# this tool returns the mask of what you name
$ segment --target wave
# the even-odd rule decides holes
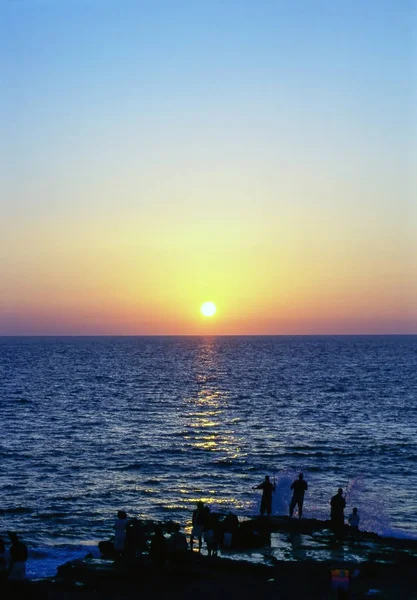
[[[99,558],[100,554],[96,545],[87,544],[62,544],[50,546],[37,547],[35,551],[29,548],[29,558],[27,566],[27,573],[29,578],[34,580],[47,577],[52,577],[56,576],[58,567],[67,562],[77,559],[82,559],[91,554],[94,558]]]
[[[16,507],[12,508],[0,509],[0,514],[29,514],[34,512],[33,508],[27,507]]]
[[[382,533],[380,533],[381,536],[391,538],[398,539],[413,540],[417,540],[417,533],[413,533],[407,532],[399,529],[388,527],[384,529],[383,528]]]
[[[346,393],[348,390],[349,389],[345,386],[341,385],[333,385],[323,390],[323,393],[329,394]]]
[[[56,518],[65,518],[68,516],[68,512],[53,512],[49,513],[40,513],[36,515],[36,518],[42,520],[48,520]],[[71,511],[72,514],[74,514],[74,511]]]
[[[124,471],[129,471],[138,470],[142,469],[145,465],[142,463],[132,463],[132,464],[119,467],[113,467],[112,471],[113,470]]]

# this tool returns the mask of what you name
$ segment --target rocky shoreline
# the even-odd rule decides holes
[[[233,560],[224,557],[202,555],[197,552],[170,552],[162,562],[146,551],[133,556],[117,558],[111,557],[96,559],[90,557],[62,565],[53,579],[12,584],[5,582],[0,589],[0,598],[33,598],[57,600],[85,598],[110,599],[129,599],[147,595],[158,598],[183,599],[229,598],[250,599],[277,598],[281,599],[308,598],[322,600],[329,598],[367,598],[371,596],[388,600],[417,600],[417,540],[385,538],[373,533],[359,532],[354,535],[347,527],[343,539],[336,540],[329,527],[329,522],[312,519],[291,520],[287,517],[273,517],[269,519],[253,518],[239,523],[241,546],[234,548],[235,556],[248,548],[249,543],[253,549],[264,544],[272,534],[278,532],[308,539],[319,536],[322,547],[346,549],[353,547],[360,560],[345,560],[336,551],[332,560],[278,560],[271,554],[266,564],[256,564],[243,560]],[[147,521],[140,524],[151,537],[156,526],[166,531],[176,531],[176,524]],[[336,570],[342,570],[348,584],[347,592],[334,590]],[[109,542],[102,542],[101,547],[103,557],[109,548]]]

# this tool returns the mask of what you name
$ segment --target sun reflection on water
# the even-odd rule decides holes
[[[196,451],[196,473],[202,474],[201,483],[194,477],[190,482],[190,486],[182,485],[178,491],[184,501],[195,504],[199,499],[221,511],[236,510],[243,507],[242,501],[235,497],[236,488],[232,496],[232,487],[223,484],[217,488],[218,479],[210,475],[210,464],[225,465],[226,468],[233,467],[234,461],[245,460],[242,450],[243,442],[237,431],[239,420],[229,406],[230,398],[230,391],[220,385],[223,377],[219,377],[221,363],[215,338],[203,338],[195,358],[191,374],[194,384],[194,393],[184,398],[182,402],[179,416],[184,440],[190,450]]]

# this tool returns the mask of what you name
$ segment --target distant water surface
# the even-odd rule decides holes
[[[216,510],[232,510],[242,516],[258,512],[260,494],[251,489],[268,474],[277,478],[274,512],[287,514],[292,479],[302,470],[310,486],[305,501],[305,517],[328,518],[330,498],[340,486],[347,490],[348,510],[357,505],[364,528],[391,535],[417,536],[417,336],[356,336],[297,337],[129,337],[67,338],[0,338],[0,460],[0,536],[9,530],[19,530],[32,548],[34,574],[43,574],[60,559],[110,536],[116,511],[123,507],[133,516],[178,520],[187,526],[195,502],[201,498]]]

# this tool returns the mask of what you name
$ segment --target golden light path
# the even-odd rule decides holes
[[[216,307],[214,303],[209,301],[208,302],[204,302],[200,309],[202,314],[207,317],[209,317],[213,316],[216,312]]]

